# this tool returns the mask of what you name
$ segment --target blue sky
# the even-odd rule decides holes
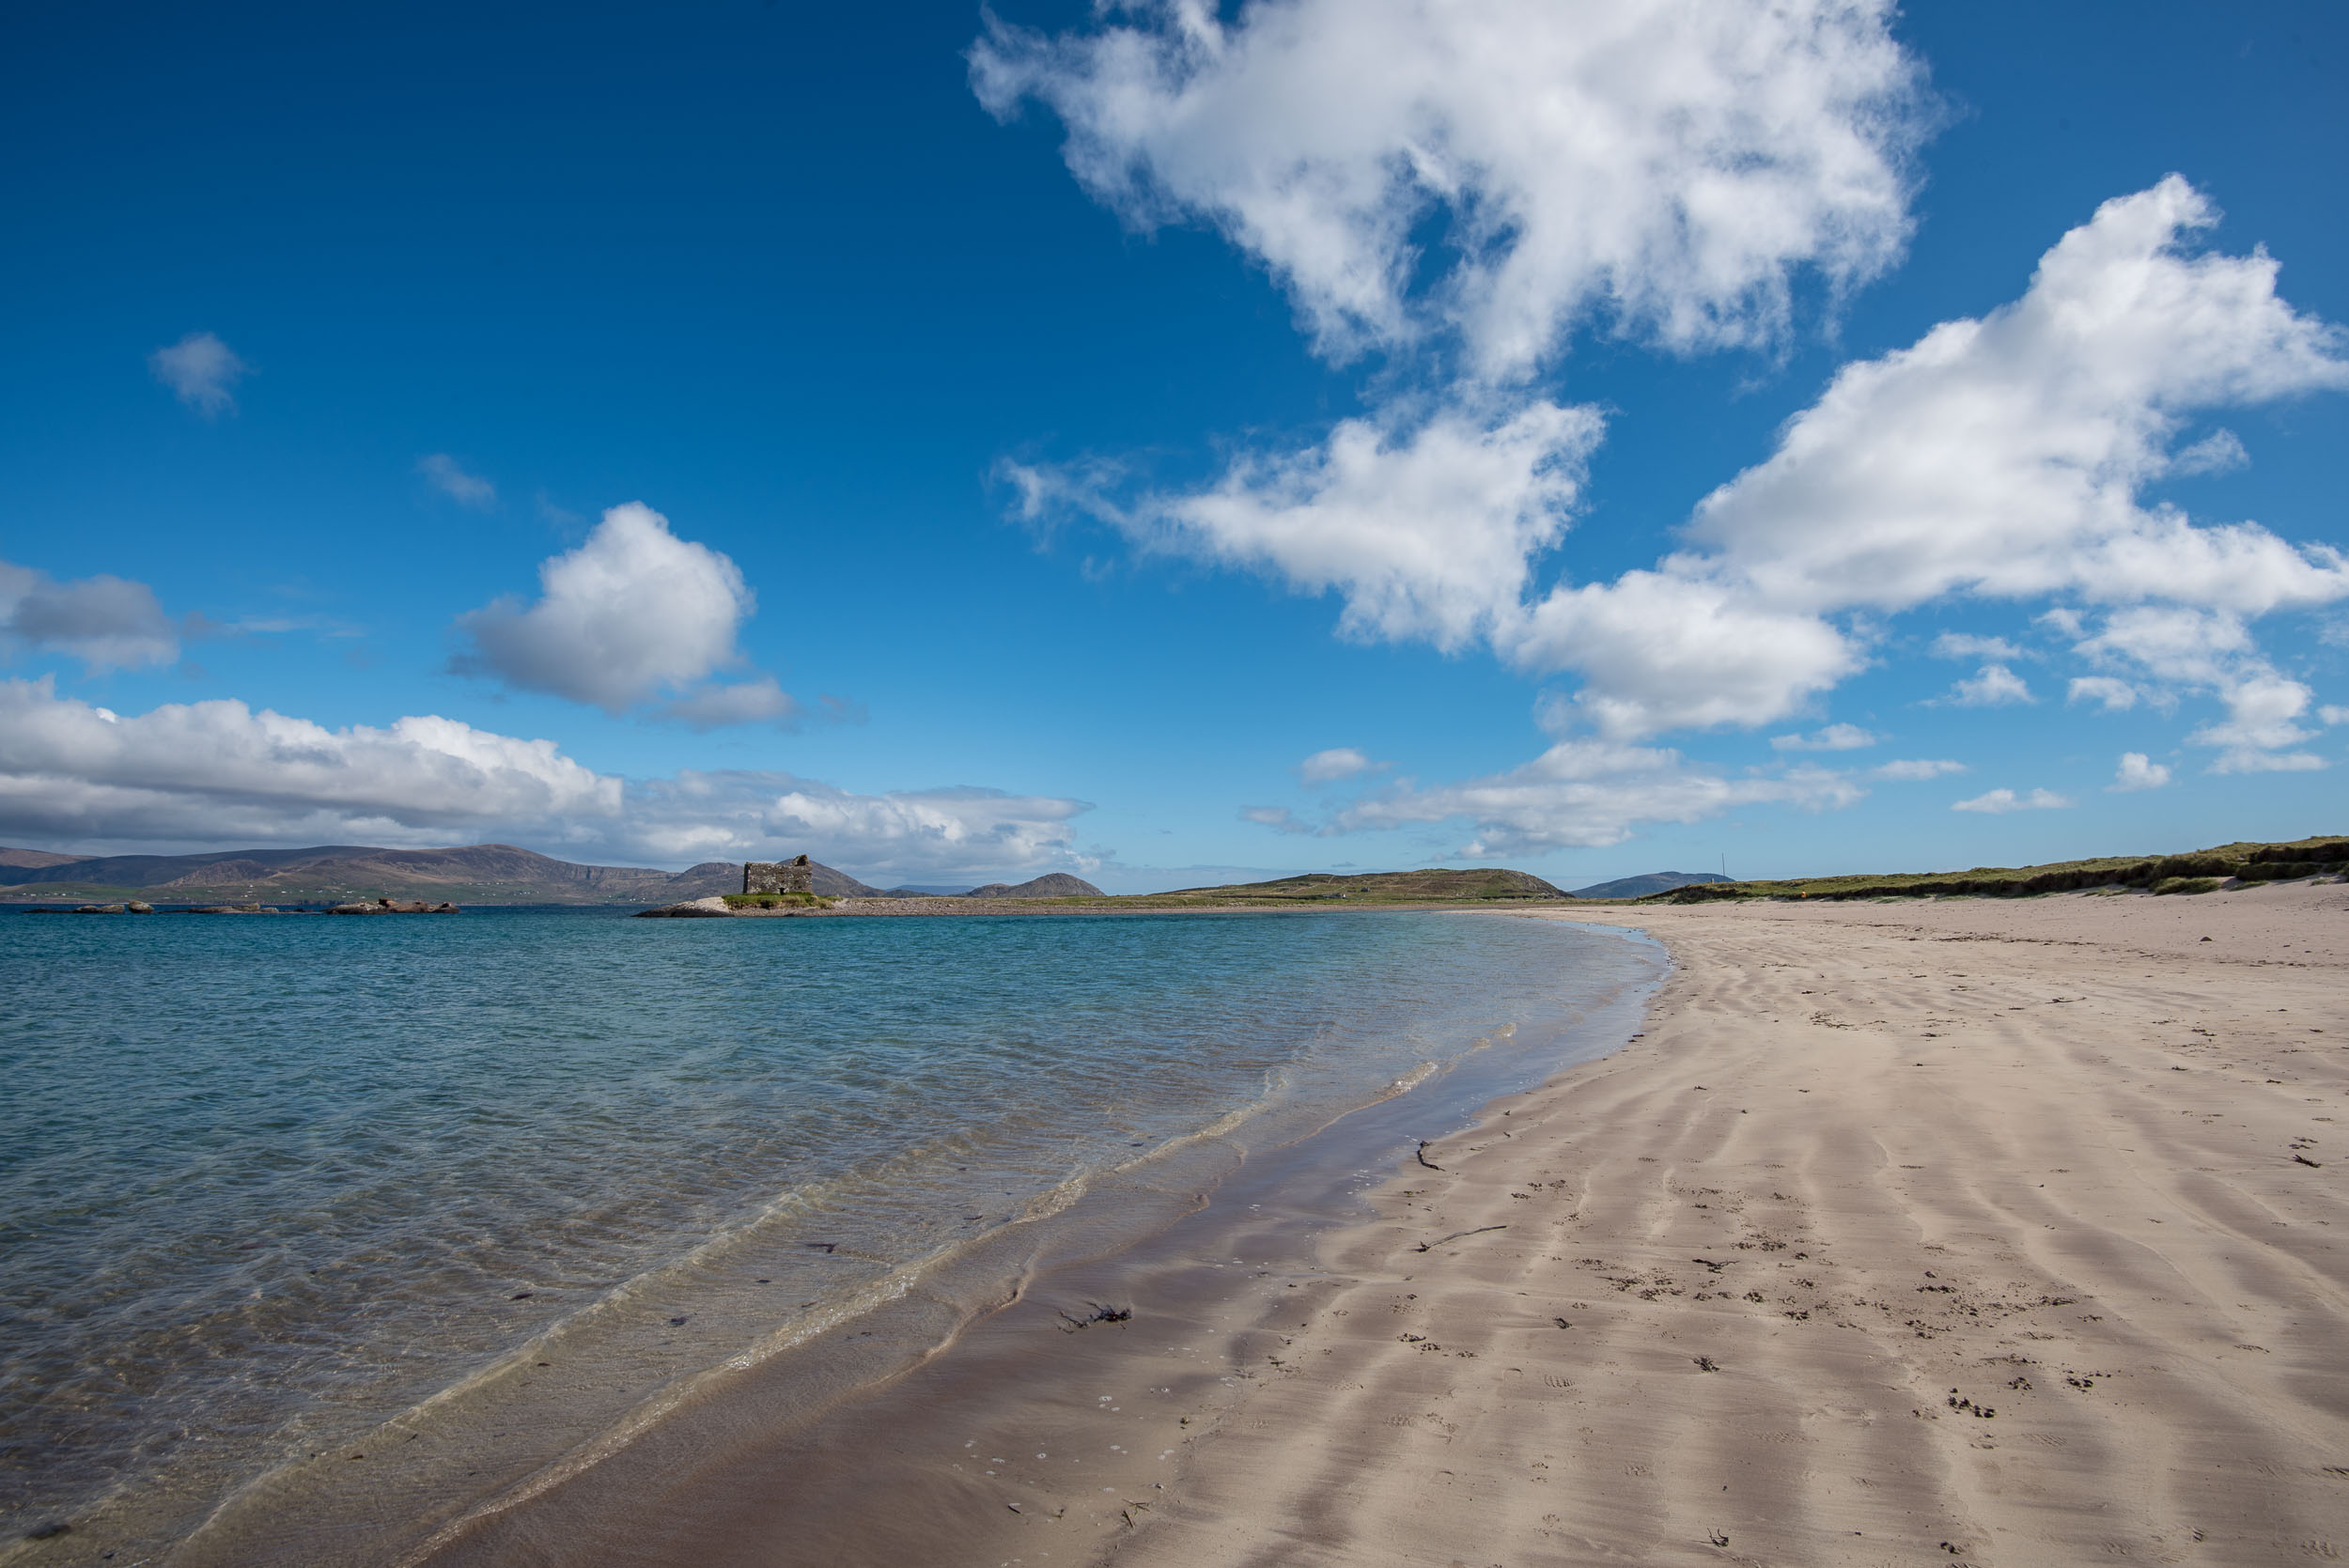
[[[1121,891],[1267,870],[1499,862],[1573,884],[1664,866],[1751,875],[1977,865],[2336,831],[2349,722],[2349,584],[2340,459],[2349,442],[2349,232],[2341,212],[2349,19],[2337,6],[1878,6],[1291,0],[1251,7],[793,7],[63,9],[15,23],[0,62],[8,375],[0,378],[0,843],[81,849],[508,840],[575,859],[666,864],[801,850],[879,880],[963,881],[1068,868]]]

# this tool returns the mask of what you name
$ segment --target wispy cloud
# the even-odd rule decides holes
[[[1364,753],[1355,748],[1342,747],[1325,750],[1309,756],[1298,765],[1297,771],[1301,782],[1310,786],[1335,782],[1387,768],[1391,764],[1375,761]]]
[[[2030,704],[2035,701],[2026,682],[2004,664],[1985,664],[1975,675],[1956,682],[1945,696],[1932,701],[1937,705],[1972,707]]]
[[[1871,770],[1871,777],[1895,782],[1913,782],[1925,781],[1968,771],[1967,764],[1948,759],[1906,759],[1888,762]]]
[[[2066,700],[2069,704],[2095,701],[2107,712],[2126,711],[2136,706],[2140,695],[2137,688],[2125,680],[2109,676],[2081,676],[2070,680]]]
[[[234,386],[251,368],[216,335],[208,331],[192,333],[176,343],[154,350],[148,360],[154,377],[174,392],[180,401],[209,420],[235,411]]]
[[[1944,632],[1937,637],[1931,646],[1931,653],[1937,658],[1959,660],[1981,660],[2006,662],[2019,661],[2034,657],[2032,653],[2003,638],[1962,633]]]
[[[489,510],[496,505],[497,493],[494,484],[488,479],[466,471],[454,458],[444,453],[432,453],[418,459],[415,470],[439,493],[461,505],[479,510]]]
[[[2025,794],[2002,787],[1965,800],[1954,802],[1951,810],[1961,812],[2000,815],[2022,811],[2063,809],[2071,807],[2075,802],[2067,798],[2043,788],[2035,788]]]
[[[1837,752],[1867,748],[1876,744],[1880,737],[1859,726],[1840,722],[1827,726],[1809,735],[1791,734],[1773,737],[1770,741],[1771,748],[1783,752]]]

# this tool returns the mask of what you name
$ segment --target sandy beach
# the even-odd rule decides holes
[[[1537,916],[1637,926],[1666,943],[1677,965],[1628,1048],[1490,1107],[1476,1126],[1410,1155],[1408,1095],[1297,1162],[1235,1175],[1205,1207],[1136,1251],[1050,1266],[906,1375],[785,1436],[738,1410],[733,1441],[641,1442],[565,1484],[444,1537],[430,1561],[630,1563],[1839,1563],[2328,1560],[2349,1550],[2349,1218],[2341,1198],[2349,1110],[2349,888],[2326,883],[2201,895],[1553,909]],[[1093,1301],[1134,1308],[1131,1320],[1074,1326]]]

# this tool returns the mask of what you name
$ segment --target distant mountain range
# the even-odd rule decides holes
[[[710,861],[679,872],[568,862],[512,846],[491,844],[452,848],[401,849],[349,846],[222,851],[203,854],[87,857],[0,846],[0,900],[25,901],[143,899],[172,903],[303,903],[380,898],[502,904],[662,905],[741,891],[741,864]],[[976,897],[1099,896],[1099,890],[1074,877],[1051,873],[1019,885],[996,884],[970,891]],[[813,892],[832,897],[885,897],[928,890],[880,890],[830,866],[811,862]]]
[[[1719,873],[1687,873],[1665,871],[1625,877],[1572,891],[1572,896],[1579,898],[1636,898],[1689,885],[1727,882],[1730,878]]]

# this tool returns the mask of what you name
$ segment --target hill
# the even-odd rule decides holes
[[[14,900],[146,900],[179,903],[341,901],[382,897],[477,903],[615,905],[661,904],[740,891],[741,866],[736,862],[708,862],[675,874],[650,868],[604,866],[565,862],[512,846],[492,844],[451,848],[397,849],[351,846],[237,850],[178,856],[70,857],[35,850],[0,849],[0,898]],[[815,865],[815,891],[832,895],[877,896],[879,892],[831,867]]]
[[[1051,872],[1019,884],[989,884],[972,889],[964,896],[975,898],[1035,898],[1078,896],[1092,897],[1106,897],[1098,888],[1071,875]]]
[[[1243,904],[1283,905],[1344,900],[1360,904],[1553,900],[1568,896],[1554,886],[1529,874],[1499,868],[1437,869],[1349,875],[1310,874],[1256,883],[1198,888],[1118,898],[1117,904],[1159,907]]]
[[[2102,887],[2148,888],[2156,893],[2207,892],[2228,879],[2248,882],[2295,879],[2310,876],[2349,874],[2349,837],[2322,836],[2282,843],[2241,842],[2182,854],[2111,857],[2013,868],[1981,867],[1952,873],[1861,874],[1795,879],[1694,884],[1648,895],[1653,902],[1696,903],[1718,899],[1844,899],[1938,895],[2015,896]]]
[[[1572,891],[1571,897],[1598,899],[1623,899],[1637,898],[1694,884],[1726,882],[1731,879],[1719,873],[1693,874],[1666,871],[1620,878]]]

